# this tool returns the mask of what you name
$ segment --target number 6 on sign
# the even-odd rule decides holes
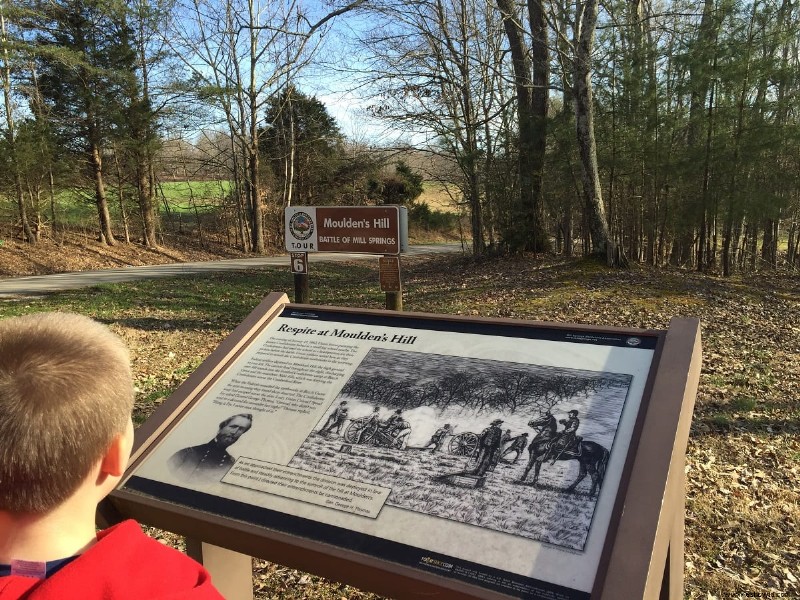
[[[304,252],[290,252],[291,273],[296,274],[308,274],[308,253]]]

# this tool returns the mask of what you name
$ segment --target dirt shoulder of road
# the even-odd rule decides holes
[[[196,262],[245,257],[244,253],[216,242],[205,240],[201,243],[198,239],[186,236],[170,236],[160,248],[150,249],[137,242],[119,242],[112,246],[100,242],[87,235],[76,232],[66,232],[55,238],[43,238],[34,245],[17,240],[0,238],[0,278],[7,278],[68,272],[106,269],[136,266],[190,262]]]
[[[115,245],[110,246],[85,233],[69,231],[50,237],[44,237],[35,244],[29,244],[17,239],[4,238],[0,234],[0,279],[71,272],[121,268],[129,266],[138,266],[207,261],[254,257],[217,240],[207,238],[201,241],[196,236],[182,235],[165,235],[159,248],[148,248],[138,242],[118,241]],[[456,235],[443,235],[432,232],[422,232],[409,236],[409,244],[454,242],[460,241]],[[284,253],[283,248],[272,248],[267,254],[279,255]]]

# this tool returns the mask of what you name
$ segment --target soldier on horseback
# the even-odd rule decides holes
[[[580,423],[577,410],[569,410],[567,419],[561,419],[558,421],[566,427],[556,437],[551,444],[549,454],[552,458],[551,465],[555,463],[564,452],[577,455],[579,438],[576,433]]]
[[[583,440],[576,432],[580,424],[577,410],[569,410],[569,418],[560,420],[565,427],[563,431],[558,432],[556,419],[548,410],[538,419],[531,420],[528,425],[537,430],[537,434],[528,446],[529,460],[520,481],[525,482],[529,472],[533,470],[532,484],[536,485],[539,478],[540,470],[543,462],[549,460],[555,461],[559,460],[564,461],[577,460],[579,464],[579,472],[577,477],[564,491],[572,492],[588,474],[592,481],[589,495],[593,496],[598,493],[602,484],[610,453],[602,445],[590,440]]]

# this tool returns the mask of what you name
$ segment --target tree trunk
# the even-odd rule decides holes
[[[121,218],[122,220],[125,239],[125,243],[130,243],[130,235],[126,207],[125,209],[124,182],[122,172],[119,160],[119,151],[115,144],[114,150],[114,161],[117,178],[117,192]]]
[[[115,245],[116,241],[111,228],[111,219],[103,180],[101,151],[98,145],[92,140],[89,150],[89,163],[95,187],[95,200],[98,212],[100,231],[100,241],[109,245]]]
[[[672,265],[682,265],[691,262],[694,237],[694,232],[699,229],[701,240],[695,251],[696,267],[702,271],[711,263],[707,252],[708,242],[708,187],[709,167],[711,159],[711,136],[713,132],[714,100],[708,98],[712,83],[712,74],[716,61],[716,40],[718,25],[715,18],[715,5],[713,0],[703,0],[703,11],[696,39],[692,47],[693,60],[689,63],[689,79],[690,95],[689,118],[686,133],[686,153],[695,159],[689,163],[687,177],[698,187],[700,194],[691,189],[681,198],[675,214],[677,218],[675,240],[670,258]],[[703,117],[707,114],[708,118],[705,129],[705,151],[702,176],[696,169],[699,159],[703,134]],[[708,99],[708,111],[704,110]],[[698,174],[702,178],[697,181]]]
[[[251,208],[252,230],[252,250],[259,254],[265,254],[265,240],[263,211],[259,175],[259,150],[258,146],[259,132],[257,124],[258,120],[258,93],[256,83],[258,49],[257,44],[257,31],[254,27],[249,30],[250,40],[250,60],[248,96],[249,120],[248,145],[247,144],[248,158],[247,167],[249,172],[246,177],[249,181],[249,204]],[[249,0],[249,21],[252,25],[258,21],[253,0]]]
[[[38,237],[31,228],[25,206],[23,184],[17,155],[15,125],[12,109],[11,92],[10,88],[11,78],[11,72],[9,62],[8,51],[4,43],[2,72],[3,82],[4,104],[7,128],[6,133],[10,156],[19,215],[22,228],[24,241],[35,245]],[[0,7],[0,32],[2,36],[2,41],[6,43],[6,34],[5,19]]]
[[[611,238],[603,203],[597,158],[594,128],[591,76],[591,55],[593,47],[599,0],[589,0],[580,7],[576,20],[580,27],[575,53],[573,90],[574,94],[576,121],[576,132],[582,166],[584,200],[587,212],[589,234],[591,239],[592,254],[604,256],[609,266],[627,266],[627,260]]]
[[[767,219],[764,223],[764,232],[762,244],[761,256],[763,263],[773,269],[777,267],[777,248],[779,236],[779,227],[780,219]]]
[[[532,52],[538,72],[532,76],[533,66],[528,56],[523,37],[524,33],[516,17],[515,6],[511,0],[496,0],[501,12],[512,58],[516,93],[519,135],[518,168],[520,195],[516,209],[512,211],[513,221],[510,234],[509,245],[513,251],[529,250],[537,252],[549,251],[550,244],[544,224],[542,188],[546,135],[546,113],[549,88],[547,83],[548,75],[546,21],[540,0],[530,0],[529,7],[534,39]],[[545,24],[544,32],[540,30],[541,23]],[[544,65],[539,63],[544,55]]]
[[[149,191],[153,188],[150,183],[149,170],[147,158],[140,156],[136,163],[137,195],[138,204],[142,219],[142,228],[145,246],[148,248],[156,248],[158,245],[156,235],[156,228],[157,218],[152,195]]]
[[[151,142],[154,137],[153,124],[155,116],[151,108],[149,93],[149,65],[146,53],[146,32],[144,28],[145,19],[140,19],[139,24],[138,45],[138,59],[142,78],[141,101],[143,114],[140,115],[143,126],[137,133],[140,139],[134,140],[136,150],[135,155],[135,174],[137,190],[137,201],[142,220],[142,226],[144,243],[147,248],[154,248],[158,246],[156,234],[157,218],[153,196],[153,166]]]

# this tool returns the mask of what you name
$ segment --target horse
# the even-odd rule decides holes
[[[593,496],[598,493],[602,484],[609,457],[609,451],[595,441],[581,440],[579,444],[579,450],[577,454],[562,451],[556,456],[556,460],[564,461],[569,460],[578,460],[580,467],[579,474],[575,481],[565,489],[569,492],[573,492],[579,483],[589,474],[592,482],[589,494]],[[524,483],[531,469],[535,467],[532,483],[535,487],[537,483],[542,463],[547,459],[552,458],[550,452],[552,444],[557,435],[557,424],[554,416],[548,413],[538,419],[531,420],[527,425],[540,431],[528,446],[529,458],[528,463],[522,476],[519,481]]]

